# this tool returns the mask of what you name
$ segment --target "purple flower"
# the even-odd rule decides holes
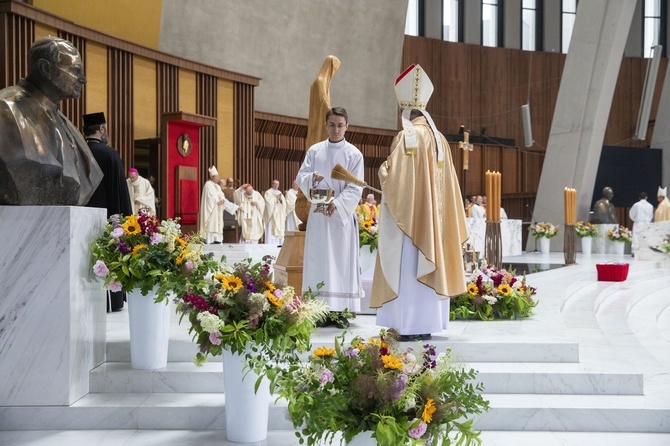
[[[121,226],[117,226],[112,230],[110,234],[113,238],[117,239],[124,235],[125,231],[124,230]]]
[[[324,369],[321,373],[319,378],[319,382],[323,385],[334,382],[334,376],[332,372],[328,369]]]
[[[210,342],[215,345],[219,345],[221,344],[221,340],[219,337],[219,333],[217,332],[212,332],[211,334],[210,332],[209,338]]]
[[[205,311],[209,309],[209,305],[204,297],[199,296],[195,294],[185,294],[182,298],[185,302],[193,306],[201,311]]]
[[[109,220],[115,225],[119,223],[120,219],[120,218],[119,214],[114,214],[110,216]]]
[[[105,277],[109,274],[109,270],[106,265],[102,260],[97,260],[93,267],[94,274],[99,277]]]
[[[358,358],[360,350],[356,348],[350,347],[346,349],[346,354],[351,358]]]
[[[109,291],[114,292],[118,292],[122,291],[122,284],[118,281],[112,281],[108,286]]]
[[[409,426],[413,425],[416,421],[419,421],[419,424],[414,428],[408,430],[408,435],[413,438],[418,439],[422,437],[425,433],[427,429],[427,424],[415,418],[415,419],[410,422],[409,421]]]
[[[187,271],[191,271],[197,268],[197,263],[189,259],[185,263],[185,268]]]
[[[117,244],[118,247],[120,252],[124,254],[127,254],[131,252],[131,250],[128,246],[127,244],[122,241],[119,240]]]
[[[408,378],[406,374],[400,373],[395,381],[393,385],[391,397],[393,401],[399,399],[403,392],[405,391]]]
[[[153,245],[158,245],[163,239],[163,235],[157,232],[155,232],[151,235],[150,240],[150,244]]]

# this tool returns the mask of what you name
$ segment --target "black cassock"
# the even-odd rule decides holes
[[[104,176],[88,203],[86,207],[106,208],[108,218],[113,214],[132,215],[132,209],[123,164],[116,150],[94,138],[87,138],[87,142],[95,159],[103,172]],[[109,292],[107,311],[119,311],[124,307],[125,292]]]

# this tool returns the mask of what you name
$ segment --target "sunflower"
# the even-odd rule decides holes
[[[179,244],[181,247],[185,247],[187,246],[187,242],[182,239],[181,237],[177,236],[175,239]]]
[[[363,230],[364,229],[367,231],[369,231],[373,224],[371,220],[367,220],[362,223]]]
[[[507,284],[502,284],[497,287],[499,293],[506,297],[510,295],[512,291],[511,287]]]
[[[126,233],[132,235],[141,233],[141,227],[136,216],[133,215],[128,217],[121,227],[123,228]]]
[[[474,283],[470,283],[467,288],[468,293],[472,296],[476,296],[479,292],[479,290],[478,286]]]
[[[213,276],[216,281],[222,282],[225,277],[226,277],[225,275],[221,273],[218,273]]]
[[[335,351],[334,349],[323,346],[320,347],[314,350],[313,355],[316,358],[321,357],[332,356],[331,357],[335,355]]]
[[[381,357],[382,361],[384,365],[384,368],[394,370],[402,370],[403,366],[402,362],[398,356],[394,355],[386,355]]]
[[[133,257],[137,256],[140,250],[142,249],[146,249],[148,245],[144,244],[139,244],[135,246],[132,251],[132,255]]]
[[[264,293],[264,294],[270,303],[276,307],[280,307],[282,303],[281,299],[280,299],[273,295],[271,291],[267,290]]]
[[[186,251],[182,251],[175,260],[175,262],[178,266],[179,265],[184,261]]]
[[[266,280],[265,285],[268,290],[268,291],[273,292],[276,288],[274,284],[271,283],[273,282],[267,281]]]
[[[434,400],[431,398],[427,398],[424,408],[422,416],[422,420],[426,423],[430,423],[432,421],[432,417],[436,410],[435,403],[434,405]]]
[[[243,283],[241,279],[235,276],[224,276],[220,279],[219,279],[222,284],[224,289],[229,291],[233,291],[235,292],[239,290],[243,287]]]

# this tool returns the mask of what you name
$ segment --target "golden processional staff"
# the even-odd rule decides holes
[[[338,162],[333,168],[331,172],[331,178],[354,184],[361,187],[370,189],[381,194],[382,194],[382,191],[369,185],[364,181],[358,178],[353,174],[347,170],[340,164]]]

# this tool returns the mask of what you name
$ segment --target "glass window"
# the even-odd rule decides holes
[[[405,35],[418,36],[419,26],[418,0],[409,0],[408,5],[406,18],[406,22]]]
[[[460,41],[459,36],[459,22],[460,14],[459,16],[460,0],[443,0],[443,40],[452,42],[456,42]]]
[[[562,52],[567,54],[575,22],[577,6],[577,0],[562,0],[562,27],[561,31],[562,41]]]
[[[538,50],[537,33],[537,7],[536,0],[523,0],[522,5],[522,49],[524,50],[533,51]]]
[[[495,47],[499,45],[499,21],[498,0],[482,0],[482,45],[485,46]]]
[[[643,23],[643,57],[647,58],[651,57],[651,47],[661,44],[662,21],[661,6],[661,0],[644,0],[643,7],[644,22]]]

